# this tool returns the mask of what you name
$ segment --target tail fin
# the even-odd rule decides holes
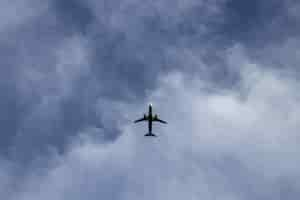
[[[148,133],[144,135],[144,136],[148,137],[146,136],[154,137],[158,137],[154,134],[152,133]]]

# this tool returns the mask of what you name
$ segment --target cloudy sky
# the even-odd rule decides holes
[[[291,0],[148,0],[144,1],[132,0],[1,0],[0,5],[0,198],[8,200],[81,200],[85,199],[128,200],[152,199],[254,200],[297,200],[300,195],[300,81],[300,2]],[[149,102],[154,103],[154,112],[167,121],[168,125],[154,126],[154,131],[159,137],[153,139],[142,136],[147,132],[146,124],[133,124],[132,121],[143,116]]]

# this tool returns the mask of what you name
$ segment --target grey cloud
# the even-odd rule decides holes
[[[17,112],[18,120],[14,122],[16,128],[8,135],[12,135],[6,141],[14,158],[18,160],[27,160],[34,157],[38,152],[47,152],[53,146],[63,153],[67,142],[81,130],[87,127],[103,128],[107,131],[106,136],[108,140],[112,140],[120,134],[119,130],[113,126],[107,126],[99,113],[106,113],[105,108],[101,111],[94,111],[99,98],[105,100],[109,99],[121,101],[138,101],[144,98],[148,92],[157,87],[157,78],[171,70],[179,69],[186,63],[176,64],[178,53],[170,54],[170,49],[179,50],[180,46],[171,46],[183,37],[183,44],[190,43],[185,41],[190,34],[194,35],[207,33],[209,22],[205,21],[211,16],[220,14],[218,1],[208,4],[200,2],[191,1],[184,5],[177,3],[173,11],[165,19],[166,6],[157,2],[150,3],[144,8],[151,13],[142,16],[143,10],[137,2],[115,2],[102,4],[90,1],[86,4],[78,1],[73,1],[69,4],[54,2],[49,2],[49,6],[44,11],[30,21],[18,26],[13,34],[5,34],[6,40],[15,42],[3,42],[5,48],[9,47],[18,53],[7,61],[13,66],[18,66],[16,71],[17,93]],[[106,6],[111,7],[111,13],[101,12]],[[187,31],[180,32],[182,26],[187,27]],[[190,70],[189,64],[181,69]],[[128,20],[116,24],[116,20]],[[203,11],[200,18],[196,12]],[[182,61],[190,58],[183,56]],[[119,10],[118,4],[124,6]],[[104,20],[100,17],[108,15]],[[172,39],[165,43],[166,38]],[[197,64],[192,68],[197,70]],[[77,17],[76,12],[82,13]],[[198,30],[198,26],[203,28]]]
[[[254,53],[259,49],[274,45],[274,44],[281,45],[286,42],[286,40],[292,37],[298,37],[299,29],[298,22],[299,18],[295,13],[299,7],[297,1],[282,1],[276,0],[264,1],[266,0],[259,1],[257,0],[245,3],[239,1],[231,0],[226,3],[224,11],[226,20],[223,25],[219,26],[218,31],[221,32],[220,37],[224,37],[226,42],[231,44],[237,42],[242,43],[248,47],[251,51],[248,53]]]
[[[35,66],[26,66],[23,70],[19,70],[19,79],[18,92],[26,98],[21,99],[22,103],[31,105],[30,109],[25,110],[23,119],[20,124],[14,139],[16,148],[14,152],[22,152],[22,149],[28,149],[28,151],[42,148],[46,145],[57,145],[60,149],[65,144],[65,140],[71,135],[76,133],[81,126],[82,120],[88,113],[81,106],[86,103],[83,98],[80,98],[81,103],[73,96],[75,93],[80,97],[82,90],[78,90],[78,86],[73,83],[85,77],[89,74],[89,70],[83,38],[75,37],[64,41],[57,47],[53,53],[54,59],[54,65],[48,69],[44,67]],[[63,131],[66,135],[62,135]]]
[[[40,15],[43,11],[43,10],[47,9],[48,4],[45,1],[42,5],[40,2],[34,0],[26,1],[23,0],[19,1],[9,1],[5,0],[1,2],[1,6],[0,27],[0,32],[1,34],[6,31],[9,30],[14,30],[16,27],[25,23]]]
[[[85,34],[88,29],[89,25],[95,20],[95,18],[94,14],[91,9],[87,6],[85,1],[77,0],[63,1],[57,0],[53,0],[51,3],[53,10],[57,17],[66,28],[67,26],[67,31],[70,33],[80,33]]]
[[[57,199],[69,198],[80,199],[88,197],[94,199],[101,197],[109,199],[164,199],[169,198],[178,199],[187,198],[196,199],[200,198],[211,199],[219,198],[240,199],[283,199],[296,199],[299,194],[299,164],[298,131],[299,96],[297,92],[300,84],[287,77],[282,79],[274,70],[265,69],[245,55],[241,47],[232,49],[224,56],[228,62],[232,62],[241,67],[239,72],[242,78],[239,87],[229,90],[220,89],[207,93],[205,89],[212,87],[205,81],[197,79],[191,79],[189,75],[181,72],[171,73],[160,79],[160,87],[149,94],[146,100],[154,103],[154,111],[169,122],[168,127],[155,126],[155,130],[159,137],[155,140],[144,139],[143,134],[145,130],[143,125],[132,126],[127,120],[133,119],[146,108],[144,104],[134,105],[116,102],[115,111],[107,115],[106,120],[119,117],[124,118],[118,123],[123,134],[112,143],[108,144],[100,140],[93,140],[93,129],[87,129],[81,132],[81,137],[77,137],[69,147],[67,153],[63,155],[53,155],[52,164],[42,175],[32,175],[20,186],[17,195],[18,199],[51,197]],[[240,99],[241,93],[245,93],[245,97]],[[104,130],[94,130],[100,133]]]
[[[178,2],[166,2],[154,1],[148,2],[142,5],[134,1],[114,1],[110,3],[106,2],[102,4],[93,1],[89,1],[98,16],[97,21],[91,28],[90,40],[95,44],[94,59],[93,69],[100,79],[108,83],[104,85],[112,85],[112,91],[118,91],[118,98],[124,96],[126,97],[134,95],[141,96],[145,96],[145,88],[150,90],[156,87],[155,83],[159,74],[175,69],[190,70],[189,66],[176,63],[177,59],[168,54],[169,49],[175,49],[193,45],[192,41],[202,45],[203,38],[200,37],[208,34],[214,20],[218,21],[221,12],[217,9],[222,6],[223,1],[218,1],[210,3],[204,3],[201,1],[189,1],[182,5]],[[126,89],[130,89],[129,93],[117,84],[112,84],[111,81],[119,80],[127,85]],[[168,9],[167,4],[173,5],[172,9]],[[112,94],[108,93],[106,94],[112,96],[117,94],[114,92]],[[103,67],[98,66],[100,63]]]
[[[4,24],[1,34],[1,64],[10,68],[1,68],[1,90],[6,91],[1,100],[1,132],[1,152],[9,152],[8,159],[1,158],[1,195],[9,199],[61,199],[70,198],[143,199],[190,198],[267,199],[294,199],[299,196],[298,145],[298,83],[291,74],[298,62],[296,55],[287,52],[297,52],[297,36],[289,40],[295,31],[290,25],[286,34],[263,44],[265,48],[259,49],[233,35],[233,42],[227,35],[229,29],[217,29],[229,19],[226,12],[226,1],[186,1],[186,5],[179,1],[153,1],[141,4],[136,1],[79,1],[64,2],[50,1],[44,9],[29,6],[34,14],[27,18],[27,14],[10,23],[14,28],[8,28]],[[148,101],[154,102],[155,110],[171,123],[165,127],[154,127],[159,136],[158,140],[144,140],[144,126],[132,126],[131,121],[142,114]],[[286,6],[278,16],[271,13],[264,23],[272,22],[262,34],[255,34],[259,38],[250,37],[249,41],[254,43],[265,40],[265,34],[275,30],[286,20]],[[278,62],[285,63],[285,75],[274,69]],[[241,13],[236,16],[244,21],[250,20],[251,15],[242,17]],[[254,31],[260,27],[253,25],[250,29]],[[293,12],[289,11],[292,18],[297,18]],[[277,40],[284,44],[283,50]],[[264,18],[263,13],[257,20]],[[238,11],[239,5],[235,4]]]

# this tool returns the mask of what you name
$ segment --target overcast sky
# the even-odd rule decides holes
[[[297,200],[300,195],[300,92],[300,2],[289,0],[254,0],[250,1],[232,0],[64,0],[1,0],[0,6],[0,198],[8,200],[95,200],[185,199],[222,200]],[[132,120],[142,117],[151,101],[155,111],[168,125],[154,125],[153,132],[160,137],[147,139],[143,136],[147,131],[146,124],[133,124]]]

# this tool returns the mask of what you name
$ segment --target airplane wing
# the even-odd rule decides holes
[[[156,117],[152,120],[155,121],[162,123],[167,124],[167,122],[158,118],[159,117]]]
[[[143,121],[147,121],[149,119],[145,116],[142,118],[134,121],[134,123],[137,123]]]

